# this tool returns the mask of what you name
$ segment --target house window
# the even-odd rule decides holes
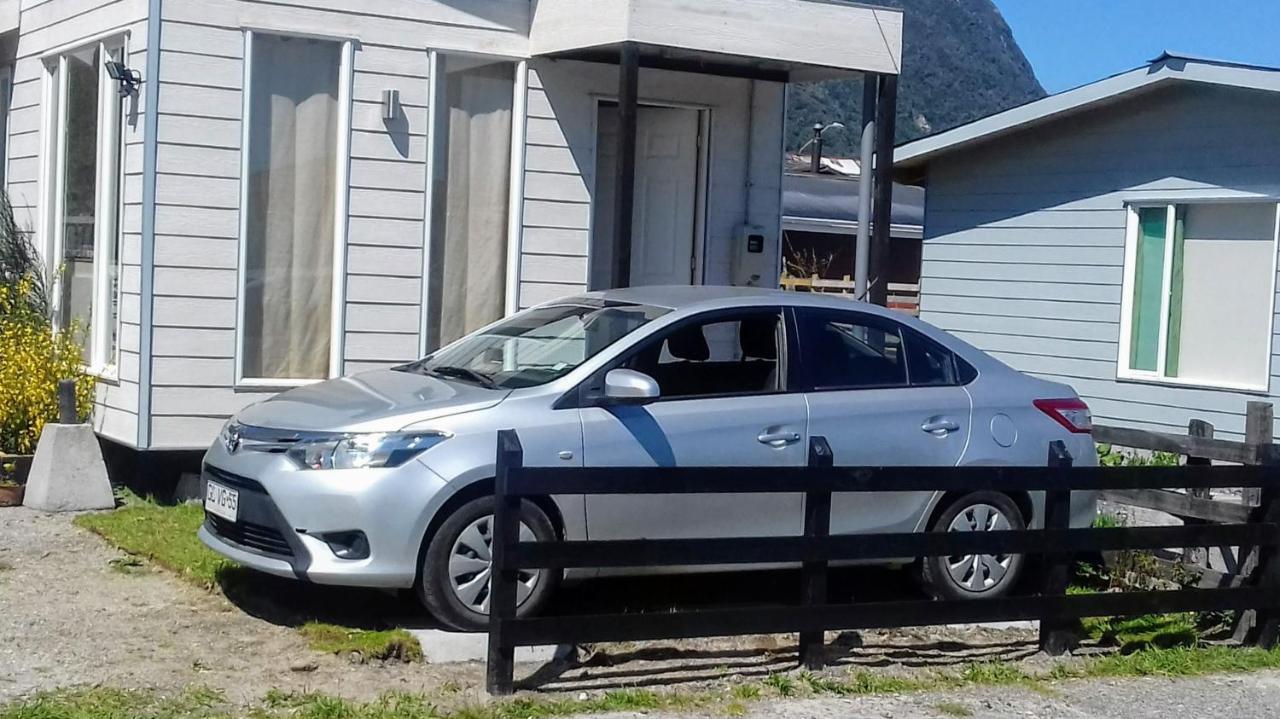
[[[426,349],[433,350],[503,317],[506,306],[507,264],[513,113],[517,63],[456,54],[432,53],[432,74],[434,91],[432,127],[431,198],[427,276]]]
[[[1124,306],[1122,312],[1120,376],[1133,379],[1149,379],[1237,389],[1266,389],[1269,377],[1276,250],[1277,204],[1271,203],[1215,202],[1211,203],[1146,205],[1129,207]]]
[[[54,100],[54,175],[51,187],[53,257],[57,263],[57,320],[62,329],[79,322],[85,330],[84,359],[92,372],[108,373],[116,366],[118,352],[120,291],[120,244],[122,124],[123,103],[107,73],[105,62],[123,60],[124,50],[122,43],[100,42],[59,56],[48,68]]]
[[[288,384],[326,378],[339,373],[343,250],[346,220],[350,42],[247,32],[244,143],[242,158],[241,274],[238,383]]]

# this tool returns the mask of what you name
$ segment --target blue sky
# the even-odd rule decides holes
[[[1142,65],[1165,49],[1191,54],[1280,67],[1280,0],[994,0],[1045,88],[1052,94]]]

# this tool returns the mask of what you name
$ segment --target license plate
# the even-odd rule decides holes
[[[238,491],[210,481],[207,484],[204,506],[206,511],[217,516],[233,522],[237,520],[238,506]]]

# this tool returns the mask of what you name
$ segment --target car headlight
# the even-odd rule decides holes
[[[437,431],[420,432],[397,432],[342,435],[300,441],[286,451],[286,456],[302,469],[349,469],[397,467],[450,437],[448,433]]]

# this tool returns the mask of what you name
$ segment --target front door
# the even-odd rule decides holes
[[[643,106],[638,109],[634,208],[629,286],[692,284],[694,280],[699,170],[699,143],[700,111],[691,109]],[[617,160],[616,149],[618,126],[616,104],[601,104],[598,113],[597,157],[593,230],[590,258],[590,283],[592,290],[617,286],[612,274],[615,254],[614,211]]]
[[[854,311],[811,309],[797,310],[811,433],[828,439],[836,466],[889,466],[893,465],[954,466],[962,459],[970,431],[971,403],[968,393],[959,383],[952,353],[895,321]],[[933,498],[932,492],[838,493],[832,498],[831,533],[914,532]]]
[[[582,409],[584,463],[588,466],[801,466],[807,462],[806,404],[802,394],[787,392],[783,320],[777,307],[721,314],[684,322],[647,343],[620,365],[653,376],[661,388],[660,400],[641,406],[590,407]],[[752,494],[676,495],[588,495],[587,500],[588,533],[591,539],[734,537],[800,534],[803,524],[801,494]]]

